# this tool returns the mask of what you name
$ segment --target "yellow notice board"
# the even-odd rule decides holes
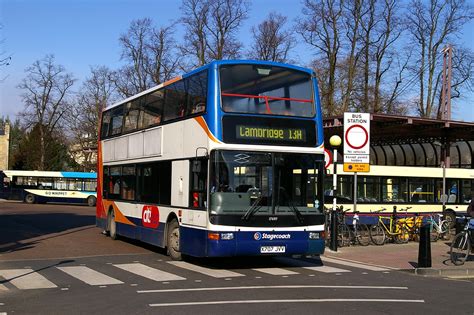
[[[344,163],[344,164],[343,168],[344,172],[370,172],[370,164],[366,163]]]

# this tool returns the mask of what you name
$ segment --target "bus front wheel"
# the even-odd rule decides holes
[[[112,238],[110,239],[116,240],[118,237],[116,229],[116,224],[115,220],[114,211],[112,210],[111,212],[110,210],[107,219],[107,223],[109,235]]]
[[[167,252],[170,257],[174,260],[182,260],[182,256],[180,250],[180,230],[178,222],[174,219],[168,224],[167,235]]]
[[[24,197],[26,198],[24,199],[26,203],[31,204],[35,203],[35,196],[32,194],[28,194]]]

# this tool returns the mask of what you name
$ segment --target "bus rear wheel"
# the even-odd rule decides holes
[[[96,205],[96,197],[92,196],[90,196],[87,198],[87,202],[88,206],[91,206],[92,207]]]
[[[180,230],[178,222],[174,219],[173,220],[169,222],[167,230],[167,252],[170,257],[174,260],[182,260],[182,256],[180,250]]]
[[[29,193],[29,194],[26,195],[24,200],[25,200],[26,203],[31,204],[35,203],[35,197],[34,195]]]

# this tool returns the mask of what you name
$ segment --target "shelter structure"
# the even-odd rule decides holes
[[[370,154],[370,164],[375,165],[412,166],[459,168],[474,168],[474,122],[467,122],[392,115],[382,114],[370,114],[370,141],[371,145]],[[324,119],[325,144],[329,148],[329,138],[336,134],[343,138],[343,115]],[[342,156],[337,158],[342,161]]]

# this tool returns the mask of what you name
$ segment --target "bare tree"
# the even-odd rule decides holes
[[[335,98],[336,96],[336,74],[338,63],[339,51],[341,47],[340,31],[342,28],[342,16],[343,8],[340,0],[305,0],[303,10],[303,18],[298,20],[296,31],[302,36],[305,42],[315,48],[318,54],[323,57],[327,63],[327,75],[324,81],[320,80],[321,93],[323,105],[328,109],[324,111],[330,114],[334,114],[341,111],[336,106]]]
[[[218,60],[226,58],[235,58],[239,55],[242,44],[236,39],[236,34],[243,22],[247,17],[250,3],[246,0],[183,0],[181,9],[183,13],[183,23],[185,27],[185,41],[182,47],[182,51],[193,59],[192,66],[201,66],[213,60]]]
[[[464,24],[473,18],[473,12],[471,6],[463,0],[430,0],[428,4],[421,0],[412,0],[410,7],[413,9],[409,11],[407,22],[410,35],[417,43],[416,49],[418,57],[413,67],[414,73],[418,76],[419,86],[419,99],[417,103],[417,110],[420,116],[425,117],[432,117],[436,112],[435,103],[436,96],[439,92],[436,88],[439,76],[436,72],[440,68],[441,54],[441,48],[454,36],[458,34]]]
[[[173,36],[174,31],[172,26],[157,28],[153,26],[151,19],[146,18],[132,21],[130,26],[126,34],[121,35],[119,41],[122,47],[122,53],[121,57],[127,64],[116,72],[114,80],[119,93],[125,97],[131,96],[172,78],[176,73],[180,59],[179,54],[176,53],[177,46]]]
[[[285,25],[287,21],[286,17],[274,12],[271,12],[266,19],[257,26],[258,27],[252,26],[253,41],[248,56],[253,59],[281,62],[288,62],[289,51],[295,46],[295,40],[290,31],[285,29]]]
[[[11,59],[11,55],[6,55],[6,54],[3,50],[1,51],[0,52],[0,68],[10,65]],[[3,46],[4,41],[3,37],[1,40],[0,38],[0,46]],[[0,84],[4,79],[5,81],[6,76],[2,78],[0,78]],[[3,29],[3,24],[0,24],[0,30]]]
[[[65,113],[69,109],[67,99],[70,95],[70,89],[74,82],[72,74],[66,72],[66,69],[61,65],[55,64],[54,55],[48,55],[42,59],[37,61],[25,70],[26,76],[18,86],[23,92],[21,96],[25,107],[24,111],[21,114],[28,128],[38,127],[39,136],[39,161],[38,170],[45,170],[45,158],[46,154],[45,149],[45,139],[53,133],[59,125]]]
[[[350,103],[350,99],[353,92],[354,82],[356,75],[357,66],[360,53],[359,42],[360,32],[359,28],[363,17],[362,6],[362,0],[354,0],[344,4],[345,8],[343,16],[343,20],[345,25],[346,37],[349,46],[347,59],[347,67],[345,85],[342,89],[343,93],[342,98],[342,112],[348,111]]]
[[[113,72],[105,66],[91,68],[91,73],[82,86],[76,98],[75,105],[68,114],[68,125],[74,143],[73,154],[83,160],[81,166],[83,171],[88,171],[95,170],[95,159],[97,152],[97,147],[99,128],[99,120],[102,110],[107,106],[112,104],[117,98],[115,87],[113,80]]]

